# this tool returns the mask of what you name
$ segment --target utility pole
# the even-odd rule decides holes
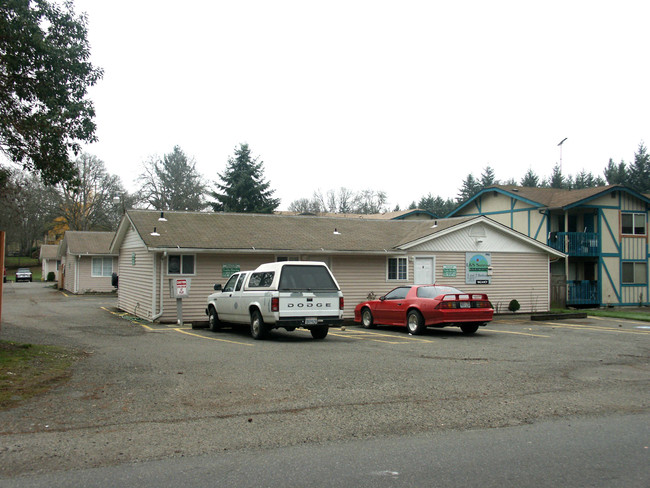
[[[560,163],[559,161],[560,172],[562,172],[562,146],[563,144],[568,138],[565,137],[562,141],[560,141],[558,145],[560,148]]]

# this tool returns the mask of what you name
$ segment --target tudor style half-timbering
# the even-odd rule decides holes
[[[570,306],[647,305],[649,301],[648,264],[648,213],[650,206],[650,198],[624,186],[609,186],[575,190],[505,186],[493,186],[482,191],[453,212],[449,216],[471,216],[484,215],[567,254],[567,258],[551,264],[552,279],[558,292]]]

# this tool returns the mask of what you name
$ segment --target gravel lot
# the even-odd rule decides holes
[[[424,336],[410,336],[398,328],[380,328],[370,331],[349,325],[343,330],[333,329],[324,341],[313,341],[308,331],[274,332],[268,341],[253,341],[245,330],[231,329],[215,332],[137,323],[117,314],[113,296],[67,296],[41,283],[6,283],[4,293],[0,339],[70,346],[87,352],[88,357],[76,363],[71,381],[14,409],[0,412],[0,477],[108,465],[230,450],[264,448],[336,440],[458,429],[512,426],[560,417],[602,415],[647,411],[650,403],[650,325],[614,319],[579,319],[533,323],[525,316],[499,318],[472,337],[464,337],[458,329],[429,330]]]

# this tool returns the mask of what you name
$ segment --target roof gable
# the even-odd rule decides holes
[[[75,231],[66,231],[59,248],[59,255],[63,255],[67,253],[75,255],[111,255],[110,245],[115,233],[111,232]]]

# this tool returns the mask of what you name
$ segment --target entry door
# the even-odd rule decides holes
[[[414,265],[414,284],[418,285],[423,284],[434,284],[434,257],[427,257],[425,258],[415,258]]]

